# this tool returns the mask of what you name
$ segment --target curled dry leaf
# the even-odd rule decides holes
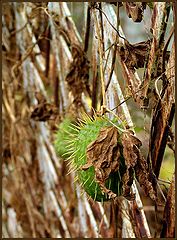
[[[136,164],[138,159],[137,152],[139,151],[138,149],[141,145],[141,141],[134,136],[132,131],[128,131],[123,133],[121,138],[122,138],[123,151],[123,155],[125,160],[125,163],[127,168],[122,180],[123,182],[123,194],[125,197],[130,195],[131,196],[133,197],[133,195],[130,190],[133,183],[134,167]]]
[[[135,22],[141,22],[142,20],[144,9],[146,9],[146,3],[142,2],[124,2],[123,4],[126,10],[126,12],[129,18],[133,18],[131,19]]]
[[[50,103],[48,103],[43,95],[39,93],[37,93],[35,94],[37,101],[38,99],[38,103],[33,110],[31,114],[31,118],[36,121],[45,121],[53,119],[57,119],[56,118],[58,115],[58,108],[54,105]]]
[[[125,46],[123,46],[119,47],[119,53],[121,58],[125,63],[129,69],[139,68],[143,68],[149,53],[151,40],[145,41],[146,42],[142,42],[135,44],[131,44],[126,40],[125,42]]]
[[[133,181],[135,174],[140,185],[143,189],[145,193],[151,197],[151,199],[155,200],[155,193],[152,184],[149,180],[148,166],[145,159],[141,154],[139,149],[142,144],[140,140],[136,137],[134,135],[133,131],[129,130],[124,132],[120,135],[117,128],[113,126],[109,127],[105,127],[101,129],[99,134],[96,140],[92,142],[88,145],[86,154],[87,158],[87,163],[82,166],[82,170],[86,170],[92,166],[94,167],[95,173],[95,180],[99,185],[103,193],[105,193],[112,199],[116,199],[117,195],[105,186],[105,182],[110,176],[110,174],[120,170],[120,164],[122,164],[122,156],[124,159],[125,163],[125,168],[123,172],[121,172],[122,196],[126,197],[129,200],[133,200],[135,196],[131,191],[131,187],[133,183]]]
[[[145,159],[141,154],[142,153],[138,152],[138,159],[137,163],[135,167],[135,171],[136,177],[140,185],[143,189],[146,195],[148,195],[151,199],[155,201],[156,199],[156,194],[152,185],[152,184],[149,179],[150,179],[150,176],[148,171],[148,167],[147,163]]]
[[[113,126],[110,127],[105,127],[101,129],[99,134],[96,140],[88,145],[86,154],[87,156],[87,162],[82,168],[82,170],[87,170],[89,167],[94,166],[95,172],[95,178],[104,194],[105,193],[108,194],[109,198],[115,198],[116,196],[117,195],[110,190],[105,187],[105,183],[108,178],[109,178],[110,174],[116,172],[119,168],[120,162],[119,157],[120,159],[120,146],[118,143],[119,134],[117,128]]]
[[[126,131],[121,135],[121,139],[123,147],[123,154],[127,168],[123,178],[123,191],[125,195],[130,192],[130,188],[133,182],[133,178],[132,177],[134,171],[136,176],[136,177],[140,185],[143,189],[146,195],[150,195],[148,196],[153,200],[157,199],[156,198],[156,197],[152,184],[149,180],[149,175],[147,162],[146,161],[142,155],[139,149],[142,144],[140,140],[136,137],[134,136],[132,131]]]
[[[80,105],[81,105],[81,98],[82,92],[87,91],[87,93],[91,96],[90,90],[88,82],[89,76],[89,62],[87,58],[85,53],[79,45],[74,44],[73,43],[71,48],[72,50],[73,61],[70,66],[69,68],[69,72],[66,77],[66,82],[68,83],[69,89],[72,93],[74,98],[74,102],[77,106]]]
[[[121,140],[122,138],[123,152],[124,157],[126,160],[126,164],[127,168],[132,167],[134,167],[136,165],[138,158],[137,154],[141,145],[142,145],[141,141],[136,137],[134,135],[133,131],[130,130],[123,133],[122,132]]]

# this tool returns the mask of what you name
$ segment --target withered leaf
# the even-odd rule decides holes
[[[130,168],[127,168],[125,173],[124,174],[122,178],[122,184],[123,182],[122,188],[123,190],[122,195],[129,200],[133,200],[135,196],[134,195],[131,191],[131,187],[133,183],[134,177],[133,172],[134,174],[134,171],[132,167],[128,167]]]
[[[35,96],[38,102],[38,104],[45,103],[46,102],[46,98],[39,92],[35,92]]]
[[[58,115],[58,108],[54,105],[50,103],[48,103],[42,94],[38,93],[35,94],[35,95],[38,101],[38,103],[33,110],[31,114],[31,118],[36,121],[46,121],[50,119],[55,119]]]
[[[115,172],[119,169],[120,161],[119,163],[120,151],[120,147],[118,143],[118,139],[119,135],[117,128],[113,126],[109,127],[105,127],[101,129],[97,139],[88,145],[86,154],[87,158],[87,163],[81,168],[86,171],[89,167],[93,166],[95,170],[95,178],[104,194],[105,193],[108,194],[109,198],[115,198],[116,196],[117,195],[110,190],[105,187],[105,183],[106,181],[109,177],[111,173]]]
[[[125,161],[126,166],[127,168],[125,174],[124,174],[122,179],[123,185],[123,194],[125,197],[133,195],[131,193],[131,186],[133,183],[133,175],[134,171],[133,169],[137,162],[137,152],[139,151],[138,149],[142,144],[140,140],[133,135],[134,133],[130,130],[123,133],[122,134],[121,139],[123,147],[123,154]]]
[[[146,42],[142,42],[135,44],[130,44],[126,39],[125,41],[125,46],[123,46],[119,47],[119,53],[122,60],[123,61],[124,61],[128,68],[134,70],[134,68],[143,68],[149,52],[150,48],[150,46],[151,40],[145,41]]]
[[[142,20],[144,9],[146,9],[146,3],[138,2],[123,2],[123,4],[126,10],[126,12],[129,18],[133,18],[131,19],[135,22],[141,22]]]
[[[132,167],[134,167],[136,165],[138,158],[137,153],[139,152],[139,148],[140,148],[142,144],[140,140],[136,137],[134,135],[133,131],[129,131],[131,130],[124,132],[123,132],[121,136],[122,143],[123,147],[123,155],[126,160],[126,164],[127,168]]]
[[[155,200],[156,198],[155,192],[152,186],[152,184],[149,180],[149,176],[148,167],[147,163],[145,159],[142,155],[140,151],[141,142],[138,138],[134,136],[132,131],[127,131],[122,134],[121,138],[123,147],[123,154],[127,168],[122,180],[123,180],[123,194],[127,195],[130,191],[131,184],[133,183],[133,177],[132,179],[133,169],[134,169],[136,177],[140,185],[143,189],[146,195],[148,195],[151,199]]]
[[[137,154],[139,155],[137,165],[136,163],[135,170],[135,174],[138,181],[140,185],[144,191],[144,193],[150,197],[151,199],[155,201],[156,199],[156,194],[151,182],[149,179],[150,179],[150,175],[149,175],[147,162],[143,156],[142,156],[140,152]]]
[[[71,48],[72,50],[73,62],[70,64],[69,71],[65,79],[68,84],[69,90],[70,91],[72,92],[74,98],[74,102],[76,105],[77,106],[81,105],[81,98],[82,92],[86,91],[91,97],[91,95],[90,88],[88,83],[89,75],[89,62],[85,53],[79,45],[74,44],[73,43]]]

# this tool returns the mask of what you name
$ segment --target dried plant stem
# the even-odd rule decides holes
[[[167,50],[168,47],[171,39],[173,35],[174,31],[174,26],[172,26],[172,27],[169,34],[168,38],[165,44],[163,49],[162,60],[162,73],[165,72],[165,57]]]
[[[174,92],[174,77],[175,75],[173,65],[174,67],[175,58],[174,49],[174,45],[173,43],[172,49],[166,70],[166,75],[169,80],[169,82],[165,89],[164,88],[164,93],[162,99],[159,99],[158,103],[153,113],[152,122],[151,133],[150,142],[150,146],[148,158],[148,161],[152,162],[152,166],[155,174],[157,178],[158,178],[160,171],[162,161],[167,141],[168,133],[169,129],[172,124],[172,123],[174,116],[175,108],[174,103],[175,105]]]
[[[150,237],[150,233],[146,218],[144,212],[142,208],[142,204],[140,198],[137,188],[135,184],[133,184],[133,189],[131,190],[136,193],[137,205],[140,211],[142,216],[141,223],[141,225],[142,223],[146,232],[146,236],[149,237]],[[114,77],[113,78],[108,89],[113,85],[114,87],[114,92],[118,95],[120,100],[122,100],[123,95],[120,87],[118,81],[112,81],[116,78]],[[130,116],[128,109],[125,102],[121,105],[121,106],[123,110],[128,123],[132,127],[133,127],[133,123]],[[104,11],[106,11],[108,15],[110,10],[111,11],[114,11],[112,10],[111,10],[111,6],[107,6],[107,4],[104,8]],[[111,42],[113,41],[113,37],[115,34],[113,31],[112,34],[108,35],[107,35],[111,41]],[[128,224],[127,219],[126,217],[123,221],[123,225],[126,224],[124,225]],[[114,16],[114,19],[113,19],[116,23],[116,15],[112,13],[112,16]],[[116,105],[115,101],[114,103],[113,102],[114,106]],[[127,223],[124,222],[124,221],[126,218],[126,221]],[[122,208],[124,209],[126,205],[125,203],[125,206]],[[115,76],[114,74],[112,75]],[[123,232],[125,233],[124,230]],[[115,36],[114,38],[116,38]],[[109,11],[108,10],[109,8]]]
[[[91,9],[89,5],[87,4],[89,3],[83,3],[87,6],[84,7],[87,7],[87,11],[86,26],[85,36],[84,47],[84,51],[87,52],[88,51],[89,41],[90,26],[90,19],[91,21],[90,14],[90,9]]]
[[[97,106],[97,97],[98,93],[97,95],[98,85],[98,70],[97,57],[98,59],[96,48],[95,37],[95,33],[93,33],[92,50],[92,64],[93,72],[92,89],[92,115],[94,114],[93,110],[95,110]],[[95,31],[95,28],[94,29]]]
[[[48,77],[49,73],[49,69],[50,65],[49,67],[50,59],[50,40],[49,42],[50,36],[50,28],[49,26],[46,30],[45,34],[48,39],[46,41],[46,63],[45,72],[45,76]]]
[[[153,105],[157,104],[156,103],[156,97],[154,87],[154,79],[159,76],[159,72],[158,68],[160,63],[159,60],[161,56],[162,50],[164,46],[164,37],[166,29],[170,11],[169,3],[165,2],[154,2],[152,21],[153,37],[150,51],[149,56],[146,73],[145,78],[141,86],[142,87],[147,84],[146,88],[142,88],[142,96],[144,96],[144,98],[142,102],[142,108],[147,108],[149,104],[149,98],[150,94],[154,93]],[[151,100],[152,102],[152,98],[151,96]]]
[[[173,175],[173,178],[168,192],[166,205],[164,210],[164,214],[163,227],[161,233],[161,238],[174,238],[175,236],[175,185],[175,175]]]
[[[78,211],[80,226],[82,226],[82,228],[80,230],[83,236],[86,237],[87,237],[88,229],[86,221],[86,213],[84,208],[83,203],[81,196],[81,191],[79,186],[78,183],[76,187],[76,191],[78,202]]]
[[[86,209],[88,215],[91,223],[92,229],[91,227],[92,231],[93,229],[94,237],[98,238],[99,236],[98,232],[98,228],[97,223],[95,219],[91,208],[85,193],[84,192],[83,200],[84,198],[84,202]]]
[[[63,102],[63,107],[65,110],[68,105],[68,99],[66,95],[67,93],[65,84],[63,80],[63,77],[61,71],[61,65],[59,55],[59,51],[57,45],[57,38],[54,24],[52,20],[52,18],[49,19],[49,20],[51,28],[52,42],[52,44],[51,45],[54,52],[55,53],[56,63],[58,71],[58,78],[61,94],[62,104]]]
[[[105,86],[104,80],[103,67],[103,51],[102,40],[100,30],[100,24],[98,19],[98,15],[96,10],[92,10],[94,11],[94,18],[96,26],[96,33],[98,37],[98,43],[99,49],[98,47],[99,52],[100,66],[100,71],[101,87],[102,91],[103,103],[103,108],[105,108],[106,107],[106,103]],[[101,110],[105,111],[103,109]]]

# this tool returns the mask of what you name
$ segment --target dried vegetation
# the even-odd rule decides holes
[[[83,40],[78,32],[67,4],[63,2],[53,3],[3,3],[2,20],[2,101],[3,161],[2,165],[3,179],[3,195],[2,199],[3,217],[2,233],[4,238],[25,237],[31,238],[90,237],[151,237],[151,232],[156,228],[156,237],[174,237],[175,221],[175,194],[174,177],[171,183],[165,203],[159,196],[162,192],[158,182],[159,174],[167,142],[173,149],[174,143],[173,132],[171,128],[175,110],[174,87],[175,65],[174,42],[170,52],[166,51],[173,32],[173,26],[166,43],[164,39],[170,12],[174,7],[173,3],[163,2],[157,2],[153,4],[151,25],[152,39],[132,45],[125,37],[119,22],[119,12],[124,7],[128,16],[135,22],[141,22],[147,4],[134,2],[130,3],[111,4],[107,3],[83,3],[85,18],[83,22],[85,30]],[[67,175],[68,170],[65,161],[56,155],[53,145],[56,127],[67,115],[75,120],[83,110],[89,114],[93,114],[88,105],[88,99],[94,109],[103,101],[103,112],[112,109],[107,115],[112,119],[112,113],[120,115],[122,120],[127,122],[127,129],[134,127],[126,102],[131,97],[140,109],[150,110],[152,114],[148,155],[146,160],[142,154],[140,147],[142,143],[131,130],[125,131],[121,136],[123,151],[115,139],[120,137],[118,131],[113,127],[102,129],[98,137],[87,149],[87,163],[84,169],[94,166],[96,179],[104,192],[110,194],[110,198],[114,198],[114,194],[107,189],[104,184],[109,175],[119,168],[119,158],[122,150],[125,159],[126,169],[123,178],[123,195],[128,198],[120,197],[117,202],[112,201],[102,204],[87,198],[86,194],[81,194],[80,186],[74,182],[74,173]],[[160,220],[156,219],[156,227],[147,222],[137,185],[133,179],[134,172],[141,187],[152,200],[151,205],[155,205],[152,216],[158,215],[158,204],[161,203],[163,215]],[[130,93],[127,99],[121,90],[115,68],[117,61],[121,67],[125,83]],[[137,75],[137,68],[145,68],[143,80]],[[161,93],[157,87],[157,81],[162,81]],[[93,52],[91,58],[88,52],[89,42]]]

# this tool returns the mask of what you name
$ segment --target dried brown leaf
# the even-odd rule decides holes
[[[147,40],[149,41],[142,42],[135,44],[131,44],[127,41],[125,41],[125,46],[123,46],[119,47],[119,53],[121,57],[121,58],[126,64],[129,69],[139,68],[143,68],[149,52],[150,48],[150,46],[151,40]]]
[[[127,168],[122,180],[123,180],[123,193],[124,195],[129,194],[131,185],[132,185],[133,181],[133,173],[135,170],[135,174],[137,179],[144,191],[146,195],[149,195],[151,199],[155,200],[156,198],[154,190],[152,186],[152,184],[149,180],[149,175],[147,162],[146,161],[142,155],[139,149],[142,144],[140,140],[136,137],[134,136],[132,131],[127,131],[122,134],[121,138],[123,147],[123,154]]]
[[[122,195],[129,200],[133,200],[135,197],[133,193],[131,191],[131,187],[133,183],[134,176],[133,172],[134,174],[134,171],[132,167],[128,168],[127,168],[125,173],[124,174],[122,178],[122,183],[123,183],[122,187],[123,191]]]
[[[138,152],[140,147],[142,144],[140,140],[136,137],[135,137],[133,132],[131,131],[127,131],[123,133],[122,132],[121,141],[122,139],[123,151],[123,155],[126,160],[126,162],[127,168],[132,167],[134,167],[136,164],[138,159],[137,152]]]
[[[103,192],[108,194],[109,197],[112,198],[116,197],[116,194],[106,188],[105,185],[106,180],[108,179],[111,173],[116,172],[119,168],[120,147],[118,143],[118,139],[119,135],[117,128],[113,126],[109,127],[105,127],[101,129],[99,134],[97,138],[94,142],[90,143],[88,147],[87,148],[87,163],[81,168],[86,171],[89,167],[94,166],[95,172],[95,178]]]
[[[152,185],[151,181],[149,180],[150,176],[149,177],[148,167],[147,163],[145,159],[141,154],[139,151],[139,156],[137,164],[135,167],[135,171],[136,177],[140,185],[144,191],[144,193],[150,197],[151,199],[155,201],[156,199],[156,194]]]
[[[69,88],[69,89],[72,93],[74,98],[74,102],[76,105],[80,105],[81,103],[81,98],[82,92],[87,91],[90,96],[91,96],[90,90],[88,82],[89,76],[89,62],[87,58],[85,53],[79,45],[73,44],[72,47],[72,51],[73,61],[70,65],[69,71],[65,79],[68,84]]]
[[[133,169],[136,164],[138,159],[137,156],[138,148],[142,145],[140,140],[133,135],[134,134],[133,132],[129,130],[129,131],[122,133],[121,139],[123,147],[123,154],[125,161],[125,163],[127,168],[125,174],[124,174],[122,179],[123,185],[123,194],[125,197],[129,197],[133,196],[131,192],[131,186],[133,183],[133,179],[134,171]]]
[[[39,93],[36,93],[35,95],[38,101],[38,103],[33,110],[31,114],[31,118],[36,121],[46,121],[50,119],[55,119],[58,115],[58,108],[54,105],[50,103],[47,103],[47,102],[43,95]]]
[[[135,22],[141,22],[142,20],[144,10],[146,7],[146,3],[138,2],[127,2],[123,3],[123,4],[126,10],[126,12],[129,18],[133,18],[131,19]]]

